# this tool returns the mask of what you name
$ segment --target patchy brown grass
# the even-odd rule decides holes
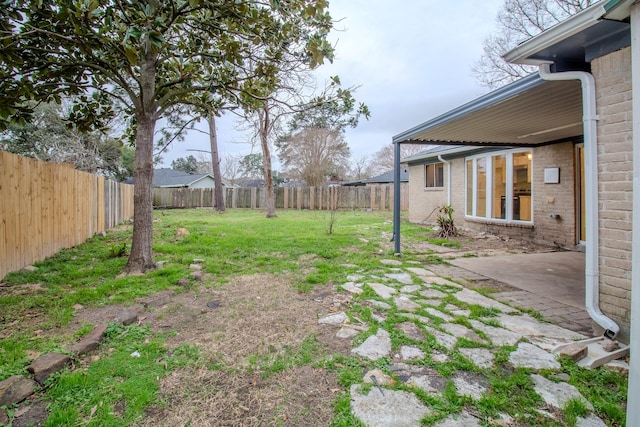
[[[308,365],[294,366],[275,373],[261,372],[258,361],[276,359],[297,351],[305,339],[315,339],[320,355],[350,352],[349,340],[335,338],[335,328],[318,326],[318,318],[342,309],[349,302],[330,285],[317,286],[309,293],[298,293],[292,283],[293,278],[286,275],[251,275],[232,278],[228,283],[214,288],[200,287],[196,290],[180,293],[164,292],[153,295],[128,308],[118,305],[80,310],[70,326],[75,328],[84,323],[101,323],[113,318],[124,308],[137,311],[140,322],[157,332],[176,331],[165,343],[171,349],[185,344],[198,347],[203,363],[216,369],[204,367],[178,370],[161,380],[161,404],[149,409],[140,426],[172,426],[177,425],[210,426],[264,426],[271,425],[294,426],[325,426],[330,424],[334,414],[335,393],[340,390],[335,373]],[[167,302],[159,307],[144,306],[158,301]]]

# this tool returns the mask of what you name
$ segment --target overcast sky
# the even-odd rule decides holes
[[[329,76],[339,75],[343,86],[360,86],[354,96],[369,107],[372,115],[368,121],[362,120],[357,128],[347,130],[346,137],[354,159],[372,154],[391,141],[393,136],[486,93],[486,89],[478,85],[472,74],[471,68],[481,55],[483,38],[495,31],[497,12],[505,0],[460,0],[456,1],[410,0],[395,2],[376,0],[330,0],[330,13],[334,19],[340,20],[330,38],[336,45],[335,63],[322,65],[316,72],[320,84]],[[238,143],[248,139],[243,133],[234,129],[236,123],[230,114],[219,119],[217,124],[221,155],[245,155],[251,152],[251,145]],[[163,155],[163,167],[169,167],[173,159],[199,153],[187,150],[209,150],[208,136],[192,131],[184,141],[174,143]],[[253,152],[260,152],[257,146]]]

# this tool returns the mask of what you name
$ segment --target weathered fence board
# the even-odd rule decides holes
[[[290,209],[327,210],[336,208],[346,210],[393,210],[393,187],[386,185],[374,185],[365,187],[355,187],[351,186],[339,187],[279,187],[275,189],[276,195],[276,209]],[[155,207],[164,208],[197,208],[213,206],[213,196],[212,189],[166,188],[154,188],[153,201]],[[224,193],[225,203],[228,208],[265,209],[266,188],[226,188]],[[408,210],[408,187],[403,183],[401,187],[401,210]]]
[[[0,151],[0,280],[9,272],[17,270],[54,254],[61,249],[77,245],[96,234],[112,227],[133,216],[133,186],[114,182],[98,176],[76,170],[71,166],[44,162]]]

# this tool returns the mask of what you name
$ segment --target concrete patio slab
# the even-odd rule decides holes
[[[585,293],[584,284],[584,272],[585,268],[584,253],[567,251],[559,252],[507,255],[487,257],[463,258],[452,259],[449,263],[470,271],[508,284],[514,287],[525,290],[548,299],[579,308],[584,308]]]

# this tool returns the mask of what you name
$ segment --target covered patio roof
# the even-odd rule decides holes
[[[582,135],[582,93],[579,81],[545,81],[535,73],[483,96],[393,137],[393,143],[421,143],[439,145],[535,146],[571,139]]]

